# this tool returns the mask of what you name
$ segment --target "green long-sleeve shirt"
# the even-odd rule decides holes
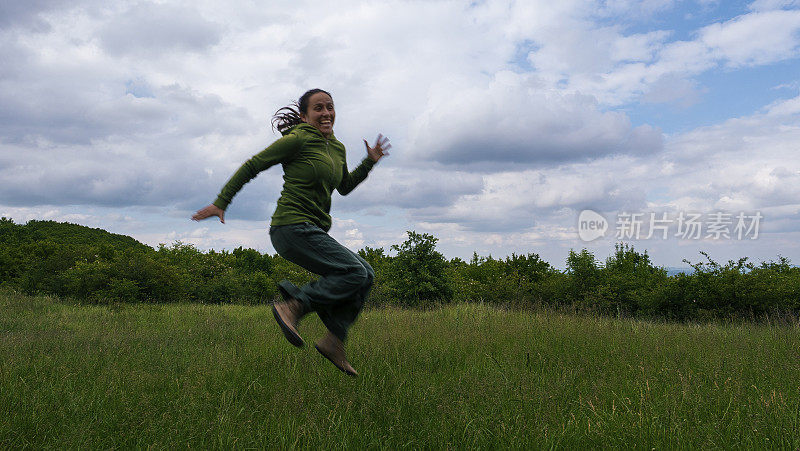
[[[344,145],[332,135],[327,139],[313,126],[303,123],[294,127],[271,145],[245,162],[233,175],[223,188],[213,204],[224,210],[242,187],[259,173],[278,163],[282,164],[284,172],[284,185],[271,221],[271,225],[287,225],[310,221],[327,232],[331,226],[330,210],[332,190],[337,189],[342,196],[347,194],[366,178],[375,163],[369,157],[365,158],[357,168],[349,172],[346,165],[346,154]]]

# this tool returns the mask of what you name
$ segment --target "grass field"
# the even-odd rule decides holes
[[[800,448],[800,328],[795,326],[663,324],[542,312],[512,312],[479,305],[458,305],[430,311],[366,310],[352,331],[347,351],[361,376],[354,379],[341,374],[310,346],[297,350],[284,341],[267,306],[141,305],[83,306],[7,293],[0,295],[0,447],[141,448],[213,447],[218,448],[276,447],[281,448],[569,448],[589,446],[636,448],[712,447],[725,448]],[[300,331],[310,343],[324,332],[318,318],[304,320]]]

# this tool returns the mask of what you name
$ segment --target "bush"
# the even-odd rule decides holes
[[[601,279],[601,269],[593,254],[584,248],[579,254],[570,249],[567,261],[568,284],[566,290],[579,308],[593,310],[597,310],[601,305],[598,290]]]
[[[549,264],[541,260],[537,254],[518,255],[514,254],[504,260],[498,260],[491,257],[481,257],[475,253],[468,264],[456,258],[450,262],[451,279],[454,283],[454,299],[461,301],[477,301],[504,305],[521,306],[529,305],[533,302],[541,303],[543,299],[543,292],[540,284],[547,277],[552,269]]]
[[[426,301],[443,302],[449,302],[453,296],[453,291],[448,277],[447,262],[442,254],[435,250],[435,245],[438,239],[428,234],[418,234],[408,230],[408,239],[401,245],[393,245],[392,249],[398,252],[392,260],[391,269],[392,276],[389,282],[389,289],[394,301],[401,305],[412,306],[422,306]]]
[[[372,290],[371,288],[368,299],[369,304],[375,306],[384,306],[392,303],[392,295],[391,290],[387,281],[391,279],[391,258],[385,254],[383,248],[374,248],[366,247],[356,252],[369,263],[375,273]]]
[[[96,258],[96,249],[90,246],[56,242],[45,240],[22,245],[20,249],[21,259],[17,262],[18,266],[17,284],[21,290],[27,294],[44,293],[50,293],[58,295],[66,294],[63,288],[65,283],[63,273],[80,261],[86,261]]]
[[[650,311],[653,304],[658,302],[658,288],[665,283],[667,276],[666,269],[653,266],[648,254],[636,252],[632,245],[617,243],[614,255],[608,258],[605,265],[601,271],[601,285],[599,291],[604,311],[614,313],[618,315],[628,315],[635,314],[640,310]]]
[[[746,303],[753,306],[755,313],[794,311],[800,311],[800,268],[792,266],[787,258],[780,256],[778,261],[763,262],[759,267],[752,267],[748,275],[747,286]]]

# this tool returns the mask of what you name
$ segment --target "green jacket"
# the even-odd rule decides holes
[[[242,187],[259,173],[278,163],[282,164],[284,172],[284,185],[271,221],[271,225],[285,225],[312,222],[327,232],[331,226],[330,206],[332,190],[337,189],[342,196],[347,194],[366,178],[375,163],[367,156],[356,169],[351,172],[347,170],[345,146],[332,135],[327,140],[319,130],[308,124],[302,123],[292,128],[271,145],[245,162],[233,175],[223,188],[213,204],[224,210]]]

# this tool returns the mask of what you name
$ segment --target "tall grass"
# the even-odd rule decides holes
[[[299,350],[288,345],[276,327],[268,306],[201,305],[197,304],[88,306],[66,304],[47,297],[28,297],[13,293],[0,295],[0,447],[143,448],[209,447],[332,448],[508,447],[565,448],[592,446],[636,448],[711,447],[733,448],[800,447],[800,328],[749,324],[719,325],[665,324],[544,312],[513,312],[480,305],[456,305],[428,311],[384,309],[366,311],[352,331],[347,352],[361,375],[355,379],[342,375],[310,346]],[[300,331],[309,343],[324,332],[318,318],[304,320]]]

